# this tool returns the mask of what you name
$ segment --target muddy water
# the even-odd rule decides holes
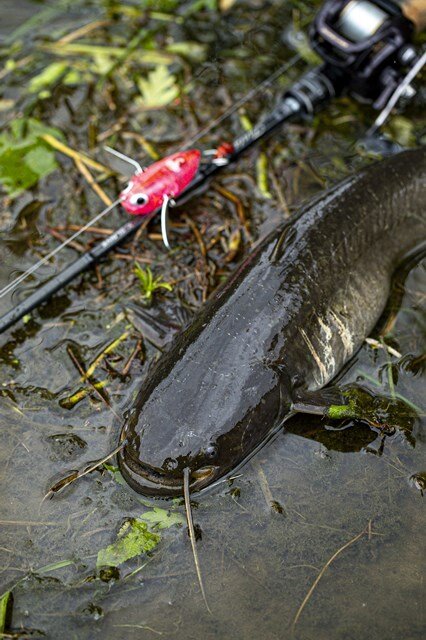
[[[424,500],[412,476],[426,471],[425,421],[420,415],[411,433],[399,432],[385,439],[366,428],[350,424],[337,431],[314,419],[296,423],[270,443],[238,477],[195,501],[194,518],[203,535],[197,545],[212,615],[208,614],[199,593],[186,528],[163,529],[160,545],[150,554],[129,561],[110,577],[96,571],[97,552],[113,542],[124,519],[138,516],[150,507],[108,471],[92,474],[51,500],[42,500],[53,478],[105,454],[116,442],[121,416],[159,351],[145,342],[145,359],[136,358],[127,377],[121,380],[102,364],[95,380],[107,380],[106,395],[110,407],[94,393],[68,410],[62,401],[83,387],[69,349],[87,366],[115,339],[130,331],[118,350],[123,360],[109,363],[120,370],[139,339],[126,314],[126,303],[140,296],[127,260],[112,259],[101,265],[100,277],[89,273],[15,329],[1,337],[0,396],[0,593],[11,588],[14,596],[12,630],[27,629],[25,637],[70,638],[215,638],[314,639],[419,639],[424,636],[424,578],[426,566],[424,539]],[[182,27],[166,21],[164,36],[208,42],[210,58],[193,66],[201,87],[195,123],[183,112],[167,112],[145,123],[143,130],[160,149],[170,147],[233,98],[238,98],[282,58],[291,56],[279,40],[281,22],[310,12],[295,5],[244,3],[219,21],[210,13],[195,14]],[[283,192],[290,207],[368,161],[353,149],[368,114],[343,101],[312,127],[294,127],[274,139],[268,161],[284,191],[279,194],[269,174],[270,199],[256,187],[256,150],[223,180],[222,186],[239,195],[257,237],[283,215]],[[404,358],[365,345],[342,377],[343,382],[362,381],[373,390],[399,394],[422,409],[424,381],[420,356],[424,352],[426,263],[421,261],[412,266],[388,341]],[[2,210],[11,213],[0,238],[4,260],[0,266],[0,282],[7,282],[16,267],[31,264],[56,241],[43,235],[46,224],[61,224],[65,210],[73,221],[80,220],[84,206],[94,213],[100,205],[90,191],[82,201],[80,176],[64,160],[61,168],[33,192],[11,205],[2,200]],[[166,279],[187,277],[199,263],[190,262],[199,249],[190,234],[180,236],[178,253],[168,257],[155,240],[141,240],[140,251]],[[212,190],[187,211],[199,225],[239,224],[233,209]],[[86,122],[68,123],[59,96],[51,107],[44,106],[43,120],[63,129],[69,142],[87,149]],[[71,30],[103,16],[107,2],[77,3],[71,17],[60,13],[49,18]],[[158,296],[153,308],[176,316],[180,307],[201,304],[201,292],[182,287],[179,298]],[[332,556],[365,529],[367,533],[337,555],[318,583],[292,631],[295,615],[316,578]],[[249,115],[266,107],[274,97],[273,91],[247,107]],[[30,14],[14,19],[8,12],[8,22],[0,24],[4,34]],[[230,135],[239,130],[240,122],[235,118],[218,133]],[[38,13],[46,4],[26,2],[21,11]],[[422,127],[414,104],[404,115]],[[183,513],[182,505],[159,502],[158,506]],[[69,249],[57,264],[62,266],[76,255]],[[70,98],[88,103],[81,88]],[[115,226],[122,219],[118,212],[105,225]],[[42,202],[35,209],[24,209],[32,199]],[[245,47],[254,63],[238,55]],[[2,298],[0,308],[4,312],[12,301]],[[138,122],[135,118],[125,125],[134,130]],[[46,25],[33,27],[46,34]],[[34,284],[18,293],[21,298]],[[48,277],[50,266],[39,277]]]

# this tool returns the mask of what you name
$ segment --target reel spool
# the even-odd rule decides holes
[[[311,26],[310,39],[313,48],[325,62],[324,72],[335,78],[337,73],[348,91],[356,98],[372,104],[374,108],[382,109],[400,82],[403,70],[414,63],[418,57],[412,44],[415,28],[413,21],[405,16],[400,6],[389,0],[326,0]],[[410,0],[413,4],[424,0]]]

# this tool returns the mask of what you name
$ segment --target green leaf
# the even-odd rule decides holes
[[[24,153],[20,150],[9,149],[0,154],[0,180],[5,190],[12,199],[25,190],[36,184],[39,178],[38,174],[29,167],[23,160],[25,152],[29,152],[32,147],[27,147],[23,149]]]
[[[143,106],[148,109],[153,109],[163,107],[173,101],[179,95],[179,89],[174,75],[170,73],[167,66],[159,63],[153,71],[149,73],[147,79],[139,78],[138,85],[142,97],[140,101]]]
[[[62,141],[66,141],[61,131],[53,127],[48,126],[34,118],[17,118],[10,123],[10,128],[16,144],[20,142],[25,143],[38,141],[43,135],[49,134],[57,138]]]
[[[149,530],[147,524],[137,519],[132,519],[125,522],[121,528],[116,542],[98,552],[97,561],[97,568],[104,566],[118,566],[128,560],[142,554],[153,550],[159,543],[161,539],[160,535]]]
[[[185,519],[183,517],[179,512],[175,512],[157,507],[154,507],[153,510],[145,512],[141,515],[139,519],[142,520],[159,529],[164,529],[169,528],[175,525],[182,525],[185,523]]]
[[[107,75],[112,68],[114,64],[114,60],[112,56],[106,53],[102,52],[95,52],[93,55],[93,63],[92,70],[96,73],[102,75]]]
[[[167,52],[187,58],[192,61],[200,63],[204,61],[206,57],[206,46],[202,44],[196,42],[188,41],[181,41],[179,42],[174,42],[166,47]]]
[[[67,73],[63,79],[63,83],[66,85],[76,85],[80,84],[83,80],[83,77],[81,73],[75,69],[72,69]]]
[[[12,199],[25,190],[35,185],[41,177],[48,175],[57,168],[54,150],[43,141],[41,137],[47,133],[63,140],[61,132],[54,128],[46,126],[41,122],[32,118],[27,119],[19,118],[12,121],[9,126],[9,131],[0,134],[0,183]]]
[[[213,11],[217,11],[218,7],[218,0],[195,0],[188,8],[185,12],[185,15],[189,15],[204,9]]]
[[[0,634],[2,634],[5,629],[8,607],[12,594],[9,590],[1,596],[0,601]]]
[[[68,560],[61,560],[44,566],[37,569],[36,573],[39,574],[49,573],[60,569],[66,567],[76,564],[73,560],[66,559]]]
[[[144,10],[149,9],[154,9],[157,11],[171,11],[176,8],[179,4],[179,0],[139,0],[140,7]]]
[[[31,79],[29,86],[29,91],[33,93],[39,93],[41,90],[51,86],[59,81],[62,76],[68,71],[68,64],[64,62],[54,62],[46,67],[41,73]]]
[[[43,145],[39,145],[33,147],[24,157],[25,164],[29,167],[40,177],[47,175],[57,168],[57,164],[55,160],[54,152]]]
[[[124,478],[123,477],[118,467],[104,463],[104,468],[106,468],[110,473],[111,474],[114,481],[123,486],[127,487],[128,485]]]

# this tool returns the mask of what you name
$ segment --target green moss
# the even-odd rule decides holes
[[[327,415],[332,419],[336,420],[356,417],[355,406],[354,408],[354,403],[350,402],[347,406],[346,404],[342,405],[331,405],[328,409]]]

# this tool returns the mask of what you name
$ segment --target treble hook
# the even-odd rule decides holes
[[[176,204],[175,200],[170,197],[170,196],[165,194],[163,197],[163,200],[161,212],[161,229],[163,242],[166,248],[169,250],[171,249],[167,234],[167,217],[169,206],[175,206]]]

